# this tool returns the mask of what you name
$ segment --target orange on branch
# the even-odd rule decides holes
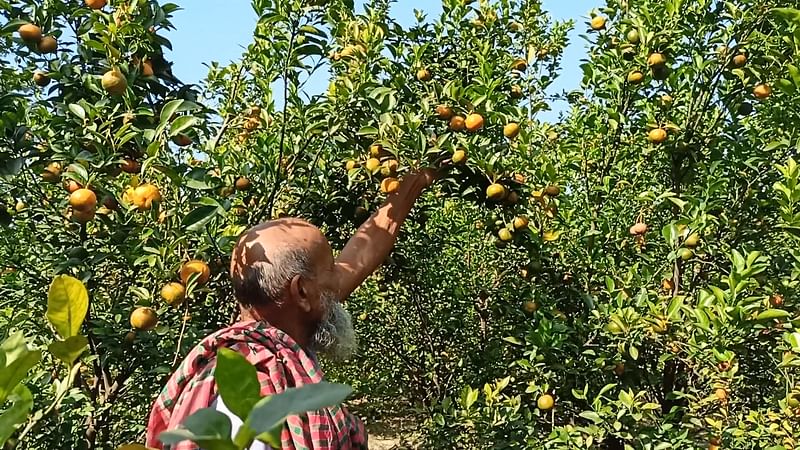
[[[766,84],[759,84],[754,88],[753,93],[757,99],[762,100],[769,98],[772,94],[772,89],[770,85]]]
[[[125,77],[118,69],[115,68],[108,71],[102,76],[101,81],[102,86],[105,91],[112,95],[118,96],[123,94],[127,89],[127,81]]]
[[[400,182],[395,178],[391,177],[387,177],[381,181],[380,188],[383,193],[388,194],[392,194],[398,191],[400,187]]]
[[[250,180],[246,177],[245,176],[241,176],[236,179],[234,184],[236,189],[237,190],[242,191],[247,190],[250,188],[251,184]]]
[[[29,23],[20,26],[17,31],[21,39],[27,43],[38,43],[42,38],[42,30],[39,26]]]
[[[85,2],[88,7],[94,10],[98,10],[103,8],[107,4],[107,0],[86,0]]]
[[[172,306],[178,306],[184,302],[185,298],[186,290],[183,284],[176,282],[170,282],[163,286],[160,293],[162,298],[164,299],[166,303]]]
[[[152,330],[158,324],[158,318],[156,312],[152,308],[146,307],[138,307],[130,314],[130,323],[133,328],[138,330],[147,331]]]
[[[453,164],[463,164],[467,159],[467,155],[465,150],[463,149],[458,149],[453,153],[452,160]]]
[[[486,195],[488,199],[495,201],[499,201],[503,199],[507,195],[507,191],[505,187],[498,183],[494,183],[489,186],[486,191]]]
[[[655,144],[660,144],[666,141],[668,137],[667,132],[664,128],[657,128],[652,130],[648,134],[648,140]]]
[[[39,53],[45,54],[52,53],[56,52],[57,48],[57,40],[52,36],[45,36],[37,43],[37,49]]]
[[[96,194],[91,190],[84,188],[79,188],[70,194],[69,199],[69,203],[75,210],[82,211],[87,211],[92,210],[96,207],[97,201]]]
[[[545,411],[550,410],[554,407],[554,399],[552,395],[548,394],[544,394],[537,399],[537,407],[541,410]]]
[[[38,71],[36,71],[33,76],[33,81],[36,85],[40,87],[44,87],[48,85],[51,81],[50,77],[45,73]]]
[[[602,16],[596,16],[591,19],[590,25],[593,31],[599,31],[605,29],[607,20],[606,17]]]
[[[471,132],[474,132],[480,129],[484,126],[484,118],[480,114],[474,113],[470,113],[467,117],[465,121],[465,125],[467,130]]]
[[[520,131],[520,127],[518,123],[512,122],[505,125],[503,129],[503,133],[506,138],[513,139],[517,137]]]
[[[450,120],[453,116],[454,112],[449,106],[443,105],[438,105],[435,110],[438,118],[442,120]]]
[[[208,281],[210,277],[210,267],[204,262],[196,259],[188,261],[181,266],[179,273],[179,277],[184,285],[188,285],[191,275],[198,274],[196,281],[197,285],[205,285]]]
[[[449,123],[449,129],[453,131],[463,131],[466,127],[466,125],[464,117],[456,115],[456,116],[452,117]]]

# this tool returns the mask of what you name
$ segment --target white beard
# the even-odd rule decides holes
[[[334,362],[340,362],[345,361],[352,357],[357,348],[358,344],[353,325],[351,315],[331,293],[326,293],[321,296],[321,301],[325,309],[325,313],[312,339],[311,347],[314,351],[325,355]]]

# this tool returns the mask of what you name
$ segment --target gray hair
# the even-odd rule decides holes
[[[283,298],[289,281],[297,275],[308,277],[313,273],[310,255],[305,249],[292,248],[282,245],[269,250],[266,261],[257,261],[251,264],[243,266],[240,270],[233,274],[233,290],[235,298],[242,306],[249,307],[267,304],[271,302],[279,304]]]

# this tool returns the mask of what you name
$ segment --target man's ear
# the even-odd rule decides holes
[[[290,296],[302,311],[307,313],[311,311],[312,307],[311,303],[308,297],[308,290],[303,279],[300,275],[296,275],[290,280],[289,290]]]

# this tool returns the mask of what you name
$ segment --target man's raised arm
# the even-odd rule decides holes
[[[395,243],[401,226],[422,191],[432,183],[435,177],[433,170],[426,170],[411,174],[403,178],[399,190],[395,193],[389,195],[386,201],[367,221],[363,223],[347,243],[336,261],[336,270],[339,281],[339,300],[343,301],[386,259]]]

